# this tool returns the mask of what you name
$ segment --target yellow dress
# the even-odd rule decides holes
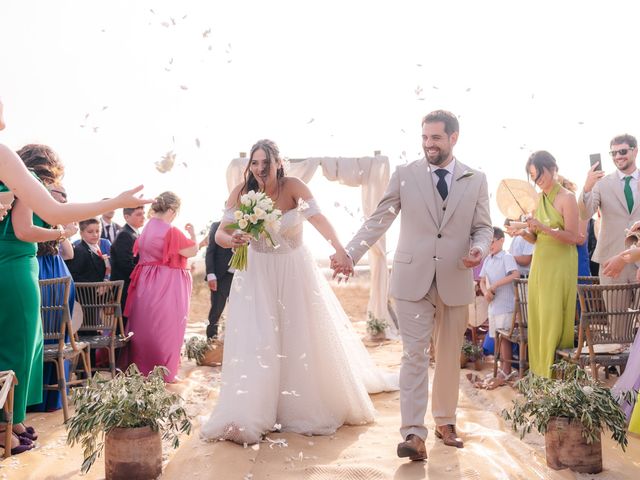
[[[574,332],[577,286],[578,258],[575,245],[565,244],[540,231],[537,236],[528,283],[528,353],[531,372],[538,376],[549,377],[557,348],[570,348],[574,346]],[[554,229],[564,229],[564,220],[560,212],[552,206],[560,187],[557,183],[547,195],[543,193],[534,217],[542,223]]]
[[[630,419],[628,430],[639,435],[640,435],[640,401],[637,401]]]

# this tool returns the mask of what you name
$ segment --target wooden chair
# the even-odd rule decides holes
[[[94,282],[75,282],[76,299],[82,307],[83,313],[83,322],[78,331],[79,340],[89,343],[92,349],[105,348],[109,350],[109,368],[93,367],[94,371],[102,370],[109,371],[115,376],[116,372],[116,350],[125,346],[133,334],[125,335],[124,330],[121,305],[120,305],[124,282],[124,280],[116,281]]]
[[[513,284],[515,300],[515,305],[512,323],[510,329],[497,329],[496,334],[494,352],[495,359],[493,377],[497,376],[498,363],[500,360],[500,347],[503,340],[519,344],[519,358],[516,360],[511,360],[511,364],[517,364],[519,372],[519,376],[522,377],[528,364],[527,359],[527,351],[528,333],[527,326],[528,278],[513,280]]]
[[[65,423],[69,416],[68,408],[67,387],[85,384],[91,374],[90,357],[90,346],[84,342],[77,342],[72,333],[69,306],[70,277],[59,278],[40,280],[42,329],[45,342],[44,347],[44,362],[53,362],[56,366],[58,384],[45,384],[43,388],[47,390],[58,390],[61,395],[64,419]],[[67,380],[65,376],[65,360],[72,360],[72,366],[71,371],[75,373],[78,359],[82,359],[84,379],[79,378]]]
[[[11,455],[11,451],[13,423],[14,386],[18,383],[14,372],[10,370],[8,371],[0,371],[0,405],[4,412],[5,423],[4,454],[4,458],[9,458]]]
[[[588,364],[591,366],[592,374],[597,379],[597,368],[601,366],[605,367],[605,373],[609,366],[625,366],[629,355],[628,349],[622,351],[614,346],[618,344],[627,346],[633,342],[637,328],[638,314],[640,307],[640,283],[596,285],[578,284],[578,293],[581,311],[576,348],[556,350],[556,357],[561,358],[584,367]],[[583,350],[586,344],[587,351]],[[607,349],[607,345],[613,348]]]

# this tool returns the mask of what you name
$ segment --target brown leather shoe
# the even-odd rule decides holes
[[[436,437],[442,439],[445,445],[449,446],[453,446],[459,448],[465,447],[461,438],[457,437],[455,425],[441,425],[436,427],[435,432]]]
[[[420,461],[428,459],[424,441],[421,438],[414,434],[410,434],[405,441],[398,444],[397,451],[397,455],[401,458],[408,457],[412,461]]]

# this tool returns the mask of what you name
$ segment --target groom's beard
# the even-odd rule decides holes
[[[439,166],[446,161],[447,158],[449,157],[450,151],[447,151],[439,150],[436,156],[431,156],[428,154],[426,148],[424,151],[426,159],[428,160],[429,164],[433,165],[434,166]]]

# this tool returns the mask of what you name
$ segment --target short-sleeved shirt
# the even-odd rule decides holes
[[[487,277],[489,284],[492,285],[512,272],[518,270],[516,261],[511,254],[502,250],[498,254],[486,256],[480,276]],[[513,287],[511,283],[495,288],[495,297],[489,304],[489,315],[496,315],[510,313],[514,311],[514,304],[515,300]]]
[[[532,255],[534,250],[534,244],[530,243],[520,236],[515,236],[512,240],[509,250],[509,252],[513,257],[520,256]],[[524,266],[520,265],[516,263],[519,271],[521,275],[528,275],[530,270],[530,265]]]

